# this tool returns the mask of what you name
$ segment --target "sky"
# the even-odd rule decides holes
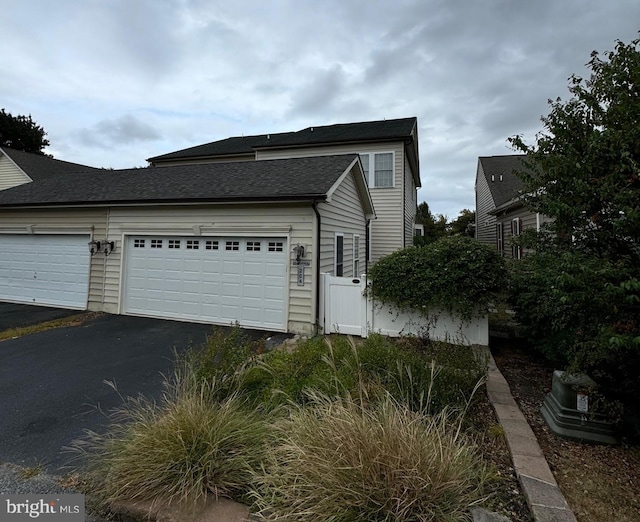
[[[638,37],[640,26],[640,1],[636,0],[39,0],[0,0],[0,107],[14,115],[29,115],[46,130],[51,146],[45,151],[58,159],[105,168],[126,168],[147,166],[145,158],[233,136],[295,131],[311,126],[417,116],[422,187],[418,194],[418,202],[427,201],[432,212],[454,219],[463,208],[475,208],[474,187],[478,156],[513,154],[506,138],[520,133],[531,144],[542,127],[540,118],[549,112],[548,99],[567,99],[569,75],[588,76],[586,65],[592,51],[613,51],[617,39],[627,43]]]

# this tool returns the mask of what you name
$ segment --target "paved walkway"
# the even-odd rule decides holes
[[[493,358],[489,353],[489,368],[487,380],[487,391],[489,399],[493,406],[499,421],[503,427],[519,482],[525,495],[530,509],[536,522],[576,522],[575,516],[561,492],[549,467],[534,434],[512,396],[508,383],[497,367]]]

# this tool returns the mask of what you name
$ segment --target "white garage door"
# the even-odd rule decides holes
[[[89,281],[90,254],[87,244],[89,240],[89,235],[8,235],[0,235],[0,300],[13,302],[46,305],[75,309],[86,309],[87,304]]]
[[[285,312],[287,243],[285,238],[244,238],[132,236],[127,239],[125,273],[124,312],[129,314],[212,322],[222,324],[238,323],[243,326],[263,329],[286,330]]]

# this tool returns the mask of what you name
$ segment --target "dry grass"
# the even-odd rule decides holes
[[[311,521],[347,520],[352,521],[452,521],[468,519],[468,509],[484,500],[486,483],[492,476],[474,445],[466,443],[459,429],[459,418],[446,410],[434,416],[413,412],[389,398],[371,407],[361,406],[358,402],[346,399],[338,400],[316,394],[309,405],[293,409],[289,417],[278,421],[273,428],[280,438],[268,458],[265,472],[255,476],[258,488],[254,496],[261,515],[268,520]]]
[[[230,498],[237,498],[246,493],[251,484],[252,470],[260,464],[266,444],[267,426],[258,411],[247,409],[243,401],[234,396],[219,402],[212,402],[211,386],[203,384],[196,386],[185,377],[178,375],[176,382],[166,382],[167,390],[161,403],[157,405],[143,398],[128,399],[123,406],[112,414],[110,429],[106,434],[90,432],[84,438],[73,443],[72,448],[86,462],[85,477],[88,481],[91,492],[108,504],[124,501],[147,501],[193,503],[203,500],[211,493]]]
[[[37,324],[21,327],[11,328],[6,330],[0,331],[0,341],[18,338],[24,336],[52,329],[79,325],[96,316],[98,314],[92,313],[79,313],[74,315]]]

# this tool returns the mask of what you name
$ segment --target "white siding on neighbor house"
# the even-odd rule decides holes
[[[4,190],[19,185],[30,182],[31,180],[28,176],[11,161],[7,155],[0,153],[0,190]]]
[[[23,210],[0,210],[0,233],[24,233],[31,232],[35,234],[91,234],[95,240],[103,240],[106,236],[107,209],[25,209]],[[99,311],[103,309],[103,301],[104,269],[105,257],[103,253],[98,253],[90,259],[89,293],[87,308],[93,311]]]
[[[494,201],[489,189],[489,186],[480,163],[478,160],[478,167],[476,179],[476,239],[482,243],[496,248],[496,217],[487,213],[495,208]]]
[[[406,247],[413,244],[413,239],[415,219],[417,208],[417,191],[411,168],[408,160],[405,155],[404,168],[404,187],[405,192],[404,215],[404,246]]]
[[[511,249],[512,243],[512,223],[513,219],[521,219],[521,232],[528,230],[537,230],[538,225],[552,221],[551,219],[543,215],[537,215],[529,210],[524,206],[520,206],[512,210],[507,211],[496,217],[496,222],[503,223],[504,244],[504,248],[503,252],[506,257],[511,257],[512,253]]]
[[[377,219],[372,222],[372,236],[371,261],[374,262],[398,249],[403,248],[405,239],[405,218],[403,214],[404,192],[404,144],[400,142],[383,143],[334,145],[273,150],[258,150],[256,156],[256,160],[278,159],[356,153],[394,152],[394,187],[386,188],[369,188]]]
[[[116,241],[116,249],[107,259],[105,294],[105,312],[122,313],[121,275],[124,271],[122,245],[126,235],[200,236],[248,236],[252,237],[267,236],[288,237],[290,242],[287,246],[288,302],[287,327],[289,331],[312,334],[315,317],[315,294],[312,289],[312,282],[315,272],[315,254],[313,242],[315,216],[311,205],[272,205],[268,204],[244,205],[229,205],[196,206],[114,207],[110,209],[109,224],[109,240]],[[297,272],[291,268],[292,249],[297,243],[304,244],[307,248],[306,259],[311,260],[311,266],[305,269],[305,286],[297,286]]]
[[[251,161],[255,160],[255,156],[252,152],[251,154],[214,157],[196,158],[191,159],[187,158],[170,160],[159,161],[154,167],[160,167],[182,165],[193,165],[198,164],[219,163],[236,162],[247,161]]]
[[[353,273],[354,249],[354,235],[360,235],[359,254],[360,272],[364,272],[365,262],[365,246],[366,220],[352,171],[348,174],[340,185],[332,195],[330,202],[323,202],[318,205],[318,210],[321,216],[321,224],[320,271],[335,275],[334,265],[335,257],[335,238],[337,233],[342,233],[344,237],[344,268],[343,277],[352,277],[362,275]]]

